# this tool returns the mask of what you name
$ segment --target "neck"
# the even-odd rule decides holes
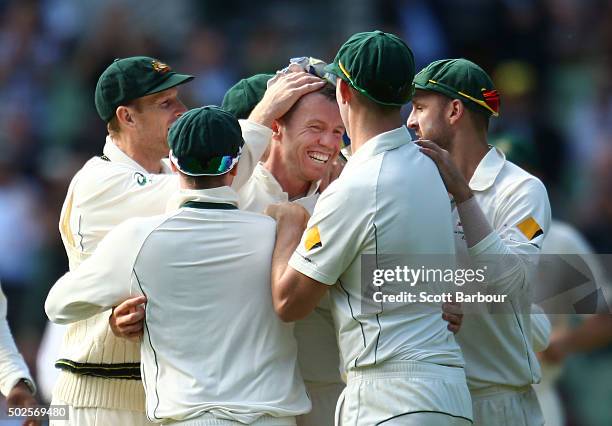
[[[468,183],[471,180],[478,166],[489,150],[487,142],[486,133],[478,134],[474,132],[470,132],[465,134],[458,134],[449,147],[449,153],[455,165],[457,166]]]
[[[119,149],[145,169],[147,172],[156,174],[161,172],[161,159],[157,156],[151,155],[151,153],[146,150],[141,149],[139,143],[131,138],[127,135],[123,135],[114,135],[112,139]]]
[[[289,200],[306,195],[311,185],[311,182],[300,178],[294,174],[290,167],[287,165],[280,154],[279,150],[272,149],[268,158],[264,164],[264,166],[274,177],[285,192],[287,192]]]
[[[351,149],[353,154],[368,141],[379,134],[399,128],[403,125],[399,108],[396,112],[385,115],[375,114],[370,112],[365,108],[350,108],[348,120],[349,122],[349,134],[351,141]]]

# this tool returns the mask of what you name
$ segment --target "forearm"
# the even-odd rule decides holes
[[[69,272],[59,279],[51,289],[45,302],[45,310],[49,319],[53,322],[59,324],[66,324],[86,319],[99,313],[111,308],[115,304],[111,303],[106,304],[102,303],[96,299],[94,292],[82,291],[77,284],[79,280],[75,280],[74,273]],[[102,290],[97,295],[102,295]]]
[[[272,271],[271,275],[272,281],[272,291],[275,301],[279,299],[285,299],[287,295],[287,289],[282,288],[281,283],[281,279],[287,268],[289,260],[300,241],[304,228],[299,226],[291,225],[287,225],[281,218],[277,225],[277,236],[272,261]]]
[[[458,203],[456,207],[463,227],[464,235],[468,248],[473,247],[494,231],[481,209],[474,196],[463,202]]]
[[[248,181],[251,176],[254,169],[269,145],[272,136],[272,132],[269,128],[250,120],[240,120],[240,124],[242,131],[242,135],[245,142],[243,147],[241,156],[238,163],[238,169],[237,174],[232,183],[232,188],[237,191]]]
[[[6,396],[19,380],[23,378],[32,381],[32,379],[24,360],[18,351],[7,323],[5,319],[0,319],[0,392]]]
[[[486,276],[488,284],[494,286],[503,293],[508,294],[523,287],[527,278],[526,264],[520,256],[512,251],[493,228],[485,216],[475,197],[472,197],[456,206],[463,228],[464,236],[470,256],[478,268],[486,268]]]

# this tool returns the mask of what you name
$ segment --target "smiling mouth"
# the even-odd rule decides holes
[[[327,163],[327,162],[331,156],[331,155],[319,152],[309,151],[311,152],[307,152],[308,156],[316,163],[323,164]]]

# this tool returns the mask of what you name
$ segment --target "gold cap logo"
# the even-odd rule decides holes
[[[166,64],[162,62],[155,60],[153,61],[152,62],[152,66],[155,71],[163,74],[168,72],[172,69]]]

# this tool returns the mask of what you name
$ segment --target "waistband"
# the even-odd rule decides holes
[[[465,383],[466,379],[465,372],[462,367],[454,367],[425,362],[410,360],[402,361],[387,361],[379,365],[370,366],[353,369],[348,372],[347,384],[355,380],[361,380],[371,378],[398,377],[413,377],[443,379],[449,381],[460,381]]]
[[[504,385],[494,385],[492,386],[488,386],[480,389],[474,390],[470,390],[470,393],[473,399],[482,399],[489,398],[494,396],[498,396],[512,394],[519,394],[527,392],[531,390],[533,386],[529,385],[519,387]]]
[[[132,363],[86,363],[78,362],[67,359],[58,359],[55,364],[56,368],[78,375],[89,376],[112,379],[141,380],[140,362]]]
[[[209,413],[204,413],[196,418],[182,421],[163,423],[167,425],[184,426],[243,426],[246,424],[236,421],[218,418]],[[264,415],[248,425],[251,426],[295,426],[296,424],[295,417],[273,417],[268,415]]]

